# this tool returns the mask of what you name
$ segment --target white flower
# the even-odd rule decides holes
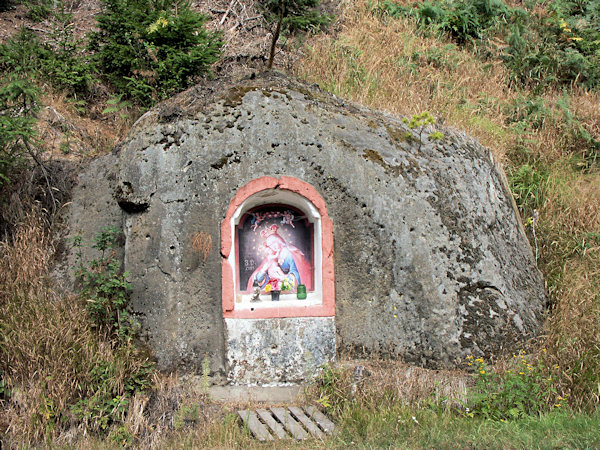
[[[413,421],[418,424],[419,424],[419,423],[415,416],[412,416]]]

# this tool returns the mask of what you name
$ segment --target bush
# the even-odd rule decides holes
[[[96,69],[89,55],[85,54],[82,42],[75,38],[73,14],[66,9],[62,2],[52,15],[53,27],[48,44],[45,45],[47,57],[42,59],[42,70],[46,78],[56,87],[67,92],[72,95],[83,94],[87,93],[95,80]]]
[[[548,410],[561,407],[566,404],[566,400],[556,394],[553,382],[553,370],[546,367],[543,356],[536,361],[531,361],[522,351],[514,355],[508,369],[498,373],[491,372],[482,358],[468,357],[468,365],[476,369],[476,385],[470,392],[470,397],[468,401],[467,414],[481,416],[486,419],[499,420],[512,420],[540,414]]]
[[[331,16],[321,13],[316,8],[319,6],[320,0],[268,0],[264,2],[263,13],[268,22],[276,22],[283,13],[283,18],[280,31],[292,33],[299,31],[304,31],[317,30],[331,22]],[[280,9],[283,4],[283,11]]]
[[[99,67],[108,79],[123,93],[129,95],[144,106],[150,106],[156,102],[188,87],[197,76],[208,73],[210,65],[218,59],[222,44],[219,33],[208,33],[204,27],[207,17],[191,10],[188,0],[103,0],[104,11],[96,17],[99,31],[91,32],[89,48],[93,51]]]
[[[95,68],[88,56],[82,53],[83,48],[80,42],[74,38],[73,30],[72,15],[61,6],[53,15],[53,30],[47,43],[43,44],[31,30],[23,28],[5,44],[0,45],[0,68],[3,72],[28,78],[33,81],[37,79],[50,82],[55,88],[66,91],[70,96],[88,93],[89,89],[94,81]]]
[[[91,247],[100,252],[100,257],[93,259],[87,267],[81,259],[81,251],[82,241],[80,236],[74,237],[74,247],[79,249],[78,254],[78,266],[76,270],[76,275],[82,286],[82,295],[86,300],[87,307],[92,321],[100,331],[110,339],[115,339],[117,344],[131,341],[135,336],[138,326],[127,310],[130,286],[126,280],[127,274],[120,271],[120,262],[116,259],[114,254],[120,233],[118,229],[110,226],[100,231],[95,238]]]

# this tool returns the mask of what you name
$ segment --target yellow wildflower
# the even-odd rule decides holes
[[[483,374],[481,375],[485,374],[485,370],[480,370],[480,374]]]

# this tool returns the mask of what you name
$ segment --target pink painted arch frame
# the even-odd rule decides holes
[[[279,178],[266,176],[251,181],[239,189],[229,205],[224,219],[221,225],[222,283],[222,305],[224,318],[250,318],[254,319],[269,318],[300,317],[331,317],[335,315],[335,295],[333,249],[333,226],[328,214],[325,202],[312,185],[293,177],[283,176]],[[235,270],[228,258],[231,252],[236,250],[232,244],[235,238],[232,234],[231,222],[237,210],[248,198],[262,191],[273,189],[286,190],[299,195],[310,202],[320,214],[322,255],[321,267],[322,273],[322,304],[305,306],[300,303],[292,306],[265,308],[253,310],[235,308],[235,301],[236,295],[234,277]]]

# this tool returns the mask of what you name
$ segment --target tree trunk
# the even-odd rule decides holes
[[[273,34],[271,43],[269,59],[267,65],[267,70],[271,70],[273,63],[276,45],[281,31],[282,22],[284,17],[284,0],[280,0],[279,3],[280,12],[279,19],[277,23],[276,28]]]

